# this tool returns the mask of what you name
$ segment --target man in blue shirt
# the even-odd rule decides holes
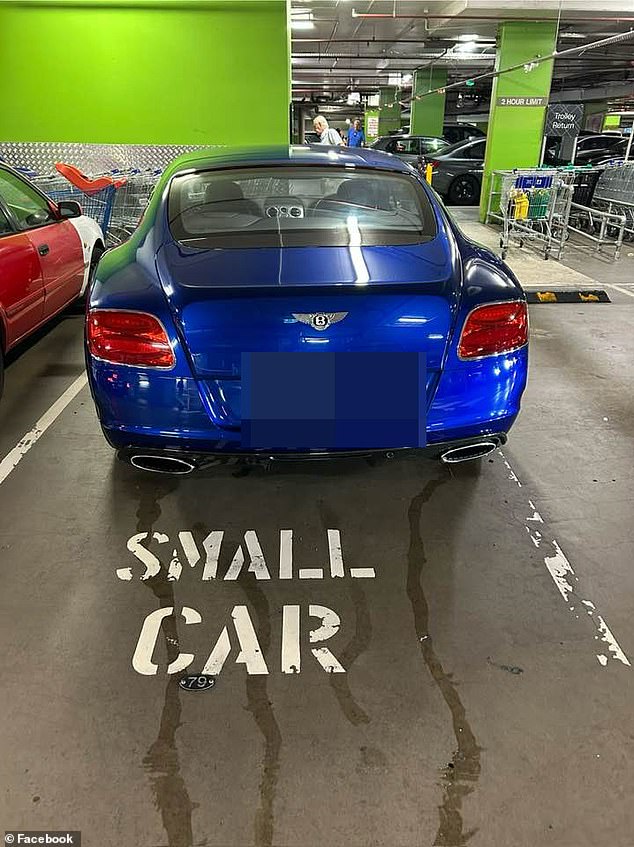
[[[363,147],[365,144],[365,138],[363,129],[361,127],[361,121],[356,118],[353,124],[348,131],[348,140],[347,142],[349,147]]]

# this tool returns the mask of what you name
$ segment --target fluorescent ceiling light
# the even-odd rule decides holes
[[[463,53],[473,53],[477,48],[477,43],[474,41],[466,41],[461,43],[454,46],[454,52]]]
[[[464,42],[468,42],[475,41],[479,38],[477,34],[463,34],[459,36],[458,37],[458,41]]]
[[[291,12],[291,25],[293,29],[300,30],[306,30],[313,29],[315,26],[313,13],[309,10],[296,10]]]

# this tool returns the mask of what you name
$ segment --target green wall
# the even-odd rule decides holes
[[[445,93],[426,96],[419,100],[414,99],[416,95],[425,94],[429,91],[446,86],[447,82],[447,67],[429,67],[422,69],[416,70],[414,74],[413,87],[413,96],[411,107],[411,134],[419,135],[442,136],[443,130],[445,107]]]
[[[546,106],[515,106],[497,105],[497,97],[549,97],[553,61],[545,61],[528,72],[522,66],[517,70],[502,74],[494,80],[492,91],[480,210],[481,220],[485,216],[492,171],[522,167],[534,167],[538,165],[541,150]],[[557,22],[518,22],[504,22],[499,26],[496,71],[551,54],[556,45]]]
[[[44,141],[142,144],[286,144],[289,140],[290,65],[287,0],[179,0],[29,0],[0,0],[0,141]]]

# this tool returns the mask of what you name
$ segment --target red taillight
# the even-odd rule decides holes
[[[154,367],[172,367],[175,363],[175,357],[166,332],[159,320],[151,315],[140,312],[96,309],[88,313],[87,340],[90,353],[99,358],[115,364]]]
[[[459,343],[458,354],[460,358],[466,359],[508,352],[519,348],[526,344],[528,339],[528,320],[526,302],[509,302],[480,306],[471,311],[466,320]]]

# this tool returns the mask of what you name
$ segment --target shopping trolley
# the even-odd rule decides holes
[[[116,191],[109,225],[108,238],[109,242],[114,245],[122,243],[127,240],[138,225],[146,207],[149,202],[155,186],[161,174],[161,170],[157,169],[149,171],[132,171],[125,174],[125,184]]]
[[[521,247],[528,241],[541,241],[544,245],[544,258],[548,259],[552,252],[559,260],[565,242],[567,225],[574,186],[574,174],[545,168],[507,171],[493,171],[485,222],[495,221],[502,222],[502,231],[500,239],[501,257],[505,259],[511,238],[516,239]]]
[[[96,180],[92,180],[71,166],[60,163],[56,165],[57,173],[32,177],[31,180],[39,189],[56,202],[71,200],[79,202],[85,215],[94,219],[99,225],[107,240],[108,232],[116,194],[124,182],[110,177],[103,177]]]

